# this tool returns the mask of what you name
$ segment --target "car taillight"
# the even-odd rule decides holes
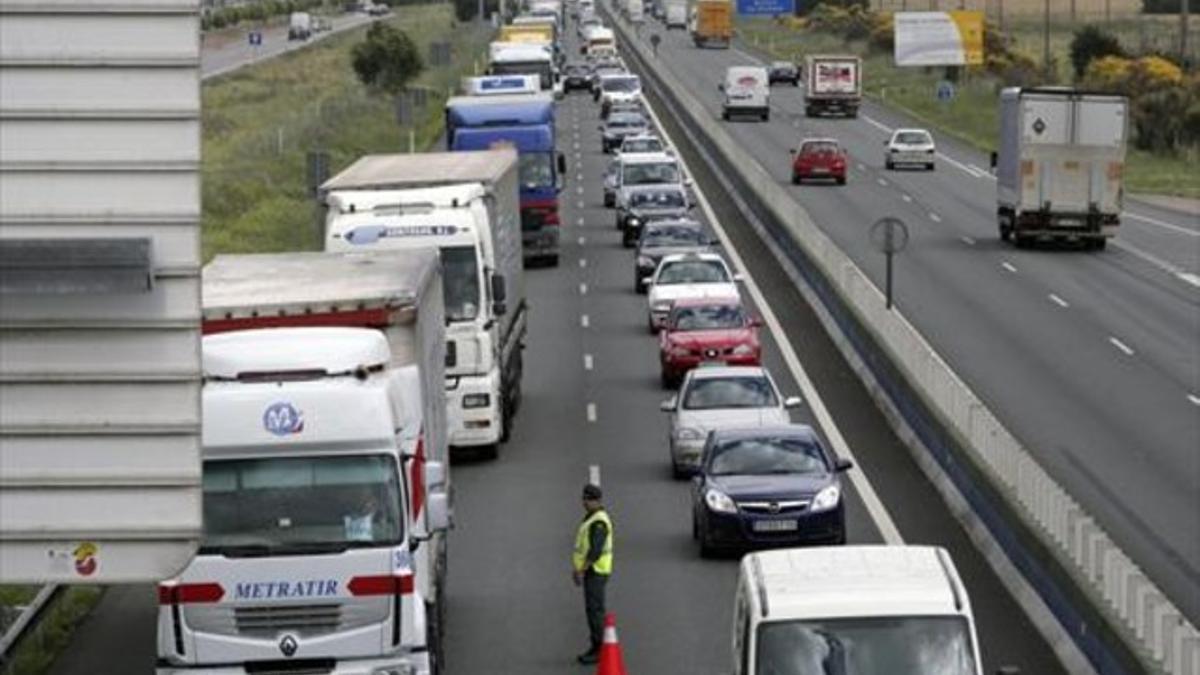
[[[159,605],[182,604],[198,604],[219,602],[224,595],[224,589],[217,583],[187,583],[183,584],[163,584],[158,587]]]
[[[414,588],[413,576],[409,574],[393,575],[357,576],[352,578],[347,585],[347,590],[354,596],[403,595],[412,593]]]
[[[557,209],[546,211],[543,221],[543,225],[556,226],[560,226],[560,217]]]

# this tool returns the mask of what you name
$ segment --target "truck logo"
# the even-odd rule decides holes
[[[266,430],[276,436],[287,436],[301,433],[304,428],[303,414],[288,402],[278,402],[269,406],[263,414],[263,425]]]
[[[519,89],[524,87],[525,83],[524,79],[518,78],[504,78],[502,79],[486,79],[480,81],[480,90],[487,91],[505,89]]]
[[[298,651],[298,641],[294,636],[289,634],[282,637],[279,643],[280,652],[286,657],[291,657]]]
[[[451,236],[457,234],[460,230],[457,226],[449,225],[439,225],[417,226],[398,228],[380,225],[359,226],[345,233],[344,238],[348,243],[356,245],[368,245],[376,243],[381,239],[392,238],[430,236]]]

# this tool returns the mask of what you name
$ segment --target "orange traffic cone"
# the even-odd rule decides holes
[[[600,649],[598,665],[596,675],[628,675],[623,660],[621,649],[618,640],[614,616],[611,612],[605,615],[605,621],[602,644]]]

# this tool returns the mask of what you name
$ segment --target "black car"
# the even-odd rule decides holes
[[[686,191],[681,186],[669,185],[659,185],[631,189],[628,194],[627,203],[621,205],[616,214],[616,225],[623,233],[622,242],[625,247],[632,247],[638,242],[642,229],[646,224],[659,220],[676,220],[687,215],[690,205]]]
[[[605,154],[620,146],[625,136],[645,133],[648,127],[647,117],[635,112],[613,112],[599,129],[602,135],[602,149]]]
[[[575,90],[583,90],[587,91],[591,89],[592,68],[587,63],[581,62],[568,62],[563,69],[563,86],[564,92],[569,92]]]
[[[711,244],[698,221],[687,219],[675,219],[673,220],[658,220],[644,224],[638,242],[635,259],[634,287],[637,293],[646,293],[646,286],[644,280],[652,276],[663,256],[705,251]]]
[[[845,543],[845,518],[840,475],[853,466],[850,461],[833,457],[825,448],[813,429],[804,424],[771,427],[714,430],[710,433],[703,451],[699,473],[693,483],[693,537],[698,541],[702,557],[724,549],[743,549],[766,546]]]
[[[785,61],[778,61],[770,64],[768,68],[768,84],[771,85],[778,83],[789,83],[795,86],[799,86],[800,82],[800,69],[796,64]]]

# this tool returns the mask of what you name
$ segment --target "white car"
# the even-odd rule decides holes
[[[671,152],[659,137],[651,134],[638,134],[640,135],[626,136],[617,150],[617,154],[628,153],[633,154]]]
[[[686,298],[741,298],[736,284],[742,276],[733,274],[721,256],[715,253],[688,253],[663,257],[648,284],[648,324],[651,333],[657,332],[663,325],[675,301]]]
[[[617,156],[606,172],[604,183],[604,206],[609,207],[619,207],[627,198],[627,192],[632,189],[657,185],[676,185],[687,188],[691,183],[690,179],[685,179],[677,158],[665,153],[625,153]]]
[[[901,164],[920,165],[929,170],[935,170],[936,147],[932,135],[925,129],[897,129],[885,144],[886,148],[885,157],[885,169],[892,170]]]
[[[692,368],[685,376],[677,395],[661,404],[662,411],[669,414],[669,443],[673,475],[678,478],[693,472],[698,468],[704,446],[710,431],[721,429],[778,426],[792,423],[787,409],[798,407],[802,402],[799,397],[782,397],[774,381],[763,367],[754,366]]]

